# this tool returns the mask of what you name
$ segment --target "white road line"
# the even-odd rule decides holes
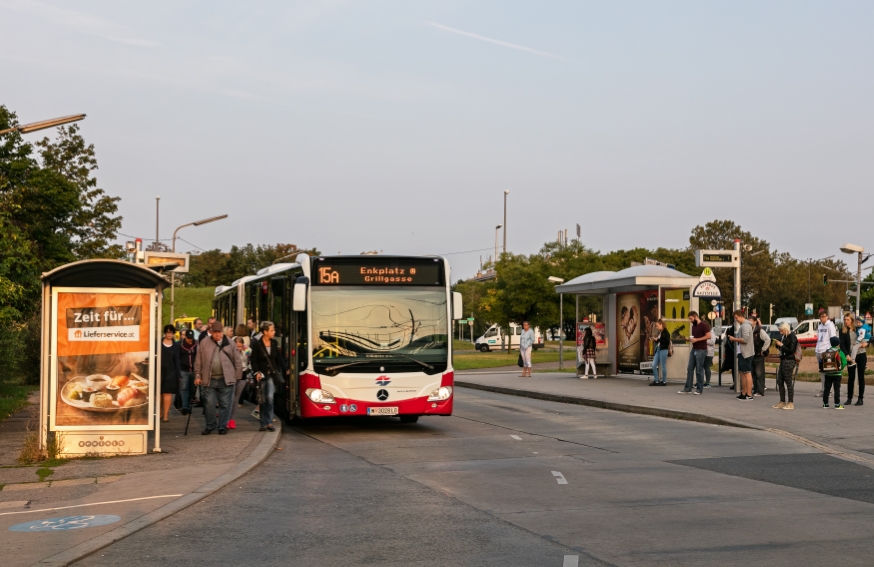
[[[182,494],[177,494],[173,495],[165,495],[145,497],[130,499],[91,503],[51,508],[20,511],[12,512],[0,513],[0,516],[19,514],[52,511],[59,510],[82,507],[131,502],[153,499],[164,498],[177,498],[183,496]]]
[[[516,435],[510,435],[510,437],[516,440],[522,440],[522,438],[520,436]]]
[[[557,483],[561,485],[562,484],[568,484],[567,481],[563,475],[563,474],[558,471],[552,471],[552,473],[556,479]]]
[[[563,561],[563,567],[579,567],[579,555],[565,555]]]

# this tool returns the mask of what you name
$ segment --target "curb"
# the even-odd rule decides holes
[[[727,418],[677,410],[650,406],[643,406],[586,398],[493,386],[455,380],[455,386],[516,396],[555,402],[580,405],[615,411],[666,418],[697,422],[709,424],[759,430],[766,430],[768,429],[758,425]]]
[[[277,445],[281,436],[281,427],[274,432],[269,432],[250,455],[227,472],[201,486],[190,493],[121,526],[53,556],[36,563],[30,567],[65,567],[91,554],[140,530],[168,517],[209,496],[250,471],[262,463],[270,456]]]

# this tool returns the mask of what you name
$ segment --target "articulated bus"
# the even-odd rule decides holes
[[[290,377],[283,388],[278,388],[275,403],[278,414],[288,420],[349,415],[399,416],[402,422],[416,422],[422,415],[451,415],[453,405],[452,320],[462,318],[461,295],[450,291],[450,269],[445,258],[370,255],[312,257],[300,253],[294,263],[276,264],[215,290],[213,313],[224,325],[268,321],[274,322],[282,352],[290,360]]]

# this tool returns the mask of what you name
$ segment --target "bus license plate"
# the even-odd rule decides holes
[[[368,407],[367,410],[367,415],[398,415],[399,407]]]

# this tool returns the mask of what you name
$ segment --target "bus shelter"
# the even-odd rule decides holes
[[[590,272],[555,287],[556,292],[575,296],[578,345],[577,362],[578,372],[581,359],[581,342],[584,328],[591,326],[597,342],[596,361],[598,372],[606,375],[627,374],[651,374],[655,346],[651,338],[657,337],[656,321],[662,317],[671,336],[674,353],[668,360],[667,367],[668,378],[685,379],[691,346],[685,340],[690,334],[689,311],[698,311],[698,299],[691,296],[698,279],[668,267],[644,265],[617,271]],[[602,316],[600,321],[582,321],[578,302],[581,296],[601,297]]]
[[[160,331],[162,290],[170,284],[151,268],[118,260],[94,259],[67,264],[42,275],[40,426],[40,441],[43,447],[52,441],[61,455],[106,454],[146,454],[148,432],[155,430],[155,451],[160,453],[159,409],[160,376],[160,351],[158,344]]]

